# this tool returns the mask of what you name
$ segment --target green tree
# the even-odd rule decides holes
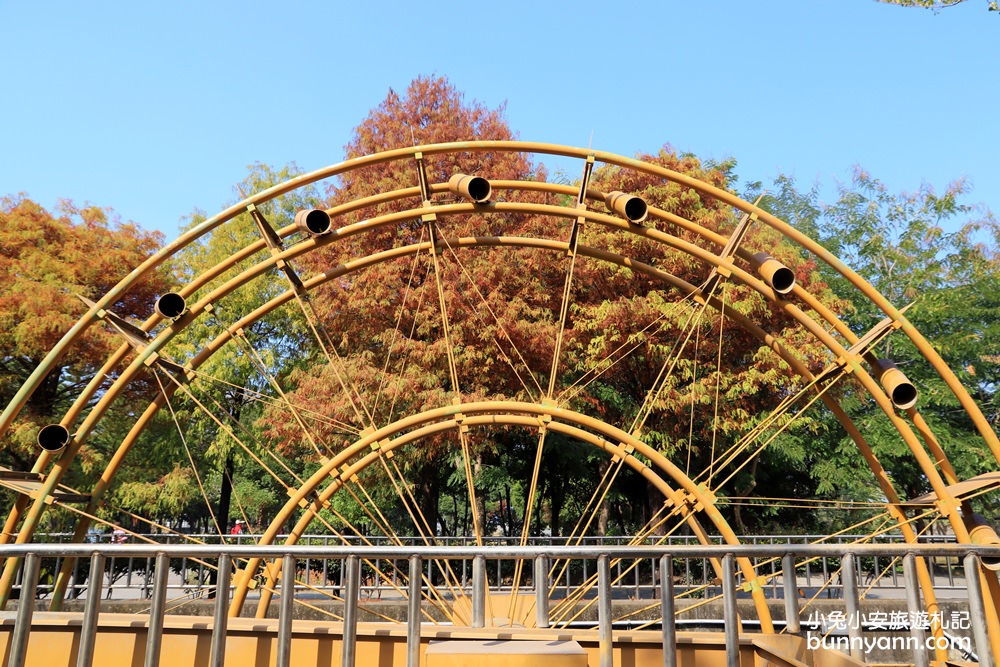
[[[212,356],[200,370],[191,387],[201,404],[221,418],[223,427],[183,393],[178,393],[177,408],[196,468],[216,471],[208,477],[217,486],[201,504],[211,503],[222,530],[231,519],[242,517],[240,506],[251,508],[254,522],[263,521],[268,498],[273,505],[275,480],[252,475],[247,479],[239,479],[238,473],[245,472],[248,455],[243,446],[267,458],[261,447],[261,433],[255,424],[262,413],[262,400],[277,393],[272,385],[285,373],[291,360],[298,359],[298,351],[307,333],[301,314],[293,304],[282,311],[243,330],[237,339]],[[204,322],[194,323],[185,329],[171,345],[171,352],[181,364],[197,353],[216,335],[219,327],[227,327],[242,316],[289,288],[284,274],[276,270],[220,299]],[[174,271],[188,281],[261,238],[261,232],[250,213],[242,213],[220,230],[185,248],[174,260]],[[305,187],[266,203],[257,209],[274,231],[291,224],[297,211],[314,207],[318,200],[314,189]],[[259,163],[250,166],[246,177],[234,188],[238,200],[301,174],[294,163],[277,170]],[[255,262],[252,258],[238,263],[198,291],[194,299],[224,282]],[[187,470],[191,466],[181,446],[175,446],[177,461]],[[193,213],[186,228],[192,228],[206,219],[202,212]],[[300,454],[304,451],[286,443],[280,450],[287,454]],[[302,442],[301,432],[288,442]],[[270,460],[275,469],[281,465]]]
[[[781,175],[775,182],[774,193],[764,197],[761,206],[810,234],[864,278],[897,307],[912,304],[906,315],[951,367],[995,427],[1000,417],[996,393],[1000,356],[1000,299],[996,296],[1000,274],[1000,227],[991,213],[965,202],[970,190],[964,181],[953,182],[941,192],[924,184],[916,191],[893,194],[876,178],[857,167],[850,183],[841,186],[834,204],[820,205],[817,191],[797,192],[794,180]],[[985,471],[992,459],[960,404],[909,341],[897,332],[878,349],[878,356],[893,359],[920,390],[918,409],[944,446],[962,479]],[[856,384],[847,383],[842,400],[905,498],[929,491],[928,484],[900,436],[877,411],[871,399]],[[813,445],[808,465],[818,495],[875,501],[881,495],[867,475],[856,474],[861,465],[853,445],[831,419]],[[838,296],[851,304],[841,317],[860,336],[876,324],[884,315],[836,272],[823,265],[822,276]],[[750,194],[760,191],[756,183]]]
[[[841,188],[839,201],[824,210],[824,243],[896,305],[914,304],[906,317],[927,337],[996,424],[997,410],[995,391],[1000,351],[1000,312],[996,289],[1000,275],[1000,228],[992,215],[962,202],[969,188],[962,180],[951,184],[940,194],[926,184],[915,192],[892,195],[880,181],[858,169],[849,188]],[[976,436],[969,420],[941,379],[922,360],[909,341],[897,335],[889,340],[881,353],[895,361],[921,389],[920,412],[943,441],[964,477],[978,474],[989,453]],[[896,464],[896,476],[909,495],[927,491],[926,480],[915,470],[902,474],[911,459],[897,438],[879,439]],[[857,331],[867,328],[881,318],[868,301],[851,295],[856,307],[850,321]],[[846,288],[831,277],[833,288],[846,293]],[[896,446],[888,449],[887,440]]]

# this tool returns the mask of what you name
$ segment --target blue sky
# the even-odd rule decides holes
[[[0,49],[4,98],[0,104],[0,196],[23,192],[51,209],[60,197],[114,208],[124,218],[176,237],[180,219],[197,207],[213,214],[234,197],[233,186],[255,160],[277,166],[293,161],[307,171],[340,161],[352,130],[392,87],[402,91],[416,75],[446,75],[467,97],[494,107],[506,101],[508,121],[522,139],[585,146],[630,155],[669,144],[709,159],[737,158],[739,180],[769,180],[781,171],[795,176],[803,188],[816,182],[827,199],[858,163],[895,191],[914,190],[924,181],[941,190],[953,179],[966,176],[975,188],[968,199],[1000,212],[1000,134],[996,121],[1000,100],[1000,17],[979,0],[935,13],[856,0],[737,0],[594,3],[537,1],[404,3],[390,2],[19,2],[0,0]]]

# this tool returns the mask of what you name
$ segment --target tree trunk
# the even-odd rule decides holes
[[[217,517],[219,524],[219,528],[225,536],[228,532],[228,514],[230,509],[232,490],[232,478],[234,474],[234,460],[231,453],[227,458],[225,463],[220,490],[220,499]],[[208,583],[211,592],[206,596],[210,599],[214,599],[216,587],[218,583],[217,570],[213,569],[208,572]]]
[[[436,462],[428,462],[420,467],[415,482],[416,499],[421,516],[416,517],[421,524],[418,534],[428,530],[430,535],[436,534],[439,520],[438,506],[440,493],[439,476],[439,470]]]
[[[478,492],[477,490],[476,495],[477,505],[475,509],[479,517],[479,523],[481,531],[486,532],[485,521],[486,523],[486,509],[487,505],[485,492]],[[473,487],[474,489],[475,480],[478,479],[482,468],[482,453],[476,453],[473,463]]]
[[[750,493],[755,489],[756,485],[755,475],[759,458],[754,459],[749,471],[750,477],[746,486],[736,489],[737,495],[744,498],[749,497]],[[748,527],[744,522],[742,516],[742,508],[741,503],[735,503],[733,507],[734,517],[734,521],[736,529],[741,535],[745,535],[749,533]]]
[[[597,534],[602,537],[606,536],[610,517],[610,509],[608,500],[606,499],[602,501],[599,512],[597,530]]]
[[[458,502],[457,496],[454,493],[450,493],[453,504],[451,526],[452,530],[451,535],[459,535],[459,525]]]
[[[519,533],[515,524],[513,512],[511,494],[509,485],[505,485],[506,511],[505,510],[508,528],[507,534],[511,536]]]
[[[470,508],[470,499],[468,498],[468,494],[461,494],[464,499],[463,504],[463,524],[462,535],[465,536],[469,535],[469,527],[471,519]]]
[[[644,525],[648,525],[657,514],[665,500],[662,493],[650,483],[646,482],[646,489],[647,490],[646,515],[643,517]],[[653,523],[658,525],[650,525],[650,535],[659,537],[663,535],[665,531],[665,524],[654,521]],[[663,514],[659,515],[662,519]]]
[[[624,517],[620,503],[615,503],[612,508],[614,511],[615,518],[619,526],[620,535],[629,535],[629,530],[628,525]]]
[[[554,491],[550,496],[551,512],[551,520],[550,524],[553,538],[561,534],[560,516],[565,497],[565,494],[560,491],[558,492]]]
[[[229,514],[231,506],[231,500],[235,461],[231,453],[227,458],[225,464],[220,489],[220,500],[218,510],[217,518],[220,523],[220,528],[225,535],[229,531]]]

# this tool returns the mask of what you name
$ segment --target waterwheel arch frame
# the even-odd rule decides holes
[[[304,186],[378,163],[444,154],[501,151],[575,158],[630,169],[690,188],[754,217],[838,272],[887,316],[892,329],[905,334],[954,394],[971,419],[995,459],[1000,465],[1000,443],[974,401],[938,354],[897,308],[864,280],[818,244],[777,218],[724,190],[663,167],[600,151],[537,143],[484,141],[417,146],[350,160],[303,175],[249,197],[195,227],[144,262],[90,308],[43,361],[0,416],[0,435],[5,433],[34,390],[68,347],[135,283],[179,251],[247,210]],[[721,269],[783,310],[853,372],[906,443],[937,496],[938,504],[960,543],[972,542],[967,522],[971,512],[947,488],[959,481],[943,450],[915,407],[898,412],[877,381],[878,369],[870,365],[874,357],[852,351],[860,338],[811,294],[798,287],[785,298],[746,268],[750,253],[739,246],[731,258],[649,226],[633,225],[614,215],[567,206],[505,202],[488,205],[496,213],[533,213],[598,224],[621,232],[641,235],[688,254],[709,269]],[[168,342],[227,293],[304,254],[341,239],[423,215],[446,216],[483,212],[483,204],[462,203],[425,206],[372,218],[269,254],[265,239],[246,246],[178,291],[186,298],[240,262],[264,253],[260,261],[192,304],[184,315],[163,327],[140,351],[125,342],[109,359],[59,422],[74,434],[66,448],[57,454],[42,452],[32,470],[41,474],[52,464],[35,502],[29,506],[24,496],[10,510],[0,544],[18,529],[17,543],[30,541],[46,503],[89,435],[127,383],[155,361]],[[344,273],[436,247],[477,247],[503,245],[540,248],[565,253],[569,248],[567,240],[496,237],[457,238],[411,245],[368,255],[304,281],[306,291]],[[902,502],[862,434],[835,400],[826,395],[821,398],[833,411],[869,465],[908,541],[917,541],[901,508]],[[637,260],[601,249],[579,246],[580,255],[625,266],[704,301],[705,305],[719,310],[718,302],[695,286]],[[94,490],[88,512],[93,513],[135,440],[164,403],[160,396],[151,403],[122,442]],[[295,297],[291,289],[232,324],[186,365],[195,369],[230,340],[235,332]],[[736,313],[723,309],[722,314],[750,331],[806,381],[815,380],[803,364],[772,335]],[[666,211],[650,208],[650,218],[692,232],[711,246],[724,247],[728,238]],[[367,206],[421,195],[419,184],[351,202],[328,210],[333,219]],[[541,182],[494,180],[497,189],[518,189],[572,196],[578,191],[571,186]],[[74,426],[106,377],[133,351],[136,359],[113,381],[79,426]],[[700,493],[691,480],[657,461],[657,468],[690,493]],[[7,561],[0,583],[0,594],[7,600],[16,563]],[[54,606],[58,607],[68,582],[68,563],[58,578]],[[552,417],[553,406],[521,404],[514,412],[538,412]],[[935,603],[925,565],[919,573],[929,607]],[[140,326],[150,333],[165,322],[156,312]],[[587,201],[602,201],[605,193],[588,188],[584,194]],[[605,424],[619,444],[633,436]],[[709,516],[721,533],[732,532],[720,517]],[[759,613],[769,619],[762,595],[754,594]],[[427,184],[431,194],[446,191],[445,182]],[[297,232],[293,225],[276,231],[284,240]],[[83,541],[87,524],[82,520],[73,539]],[[990,628],[995,647],[1000,640],[1000,628]],[[994,581],[988,586],[994,603],[999,597]],[[753,567],[741,562],[747,579],[752,579]],[[243,574],[245,584],[253,575],[249,567]]]

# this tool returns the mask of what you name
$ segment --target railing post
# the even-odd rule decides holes
[[[472,591],[472,627],[477,628],[485,627],[486,594],[486,569],[485,556],[480,554],[474,557],[473,562]]]
[[[346,589],[342,644],[342,667],[354,667],[356,655],[356,639],[358,606],[360,591],[360,561],[357,555],[350,555],[347,559],[347,585]]]
[[[548,561],[547,557],[543,555],[539,555],[534,560],[534,575],[536,602],[536,627],[541,628],[549,628],[549,600],[548,577]]]
[[[34,553],[28,553],[24,559],[18,605],[10,651],[8,667],[24,667],[34,607],[34,598],[38,580],[40,567],[40,557]]]
[[[665,555],[660,558],[659,566],[661,586],[660,588],[662,626],[663,658],[664,667],[676,667],[677,663],[676,648],[676,630],[672,556]]]
[[[847,618],[850,656],[861,661],[865,655],[862,647],[862,633],[855,558],[852,553],[846,553],[841,559],[841,571],[843,579],[845,605]]]
[[[739,667],[740,661],[739,654],[740,622],[737,605],[735,579],[734,556],[728,552],[722,559],[722,580],[724,611],[726,658],[727,667]]]
[[[414,555],[409,558],[409,568],[407,632],[407,667],[419,667],[421,631],[421,593],[422,589],[421,580],[421,556]]]
[[[911,553],[907,553],[903,560],[904,570],[904,580],[907,604],[910,622],[910,633],[914,643],[914,667],[930,667],[925,646],[925,634],[923,630],[914,620],[918,617],[920,610],[920,601],[916,569],[915,556]]]
[[[967,589],[971,621],[980,667],[995,667],[995,662],[988,636],[987,623],[982,587],[980,579],[980,559],[976,553],[968,553],[964,559],[964,571]]]
[[[279,622],[276,667],[287,667],[290,663],[290,656],[292,629],[296,571],[296,558],[290,554],[285,554],[282,558],[280,603],[279,608]]]
[[[219,558],[216,582],[217,582],[211,643],[211,654],[210,663],[211,667],[222,667],[225,659],[225,652],[228,616],[229,596],[232,565],[230,554],[222,553]]]
[[[799,634],[801,630],[799,612],[797,578],[794,557],[791,553],[786,553],[782,559],[782,573],[784,597],[786,632],[792,634]]]
[[[87,583],[87,597],[83,617],[83,621],[78,652],[77,667],[92,667],[99,610],[103,581],[105,557],[101,554],[96,552],[91,555],[89,575]]]
[[[608,555],[600,555],[598,559],[598,592],[599,634],[600,667],[613,667],[612,604],[610,586],[610,564]]]
[[[167,580],[169,573],[169,557],[166,553],[160,552],[156,554],[155,565],[155,571],[150,614],[148,627],[144,667],[158,667],[160,659],[160,653],[162,641],[163,621],[165,610]]]

